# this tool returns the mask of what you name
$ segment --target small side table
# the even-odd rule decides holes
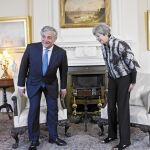
[[[12,113],[13,111],[12,106],[11,105],[7,103],[7,100],[6,89],[14,86],[13,79],[0,79],[0,88],[4,89],[3,90],[3,105],[0,106],[0,112],[2,108],[6,108],[6,109],[9,119],[13,119],[12,118],[9,113],[9,109]]]

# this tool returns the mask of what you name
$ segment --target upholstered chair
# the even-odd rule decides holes
[[[26,131],[27,127],[27,120],[29,108],[29,102],[27,94],[25,92],[25,95],[21,97],[18,93],[17,81],[18,75],[18,67],[16,63],[14,62],[13,61],[12,68],[12,75],[14,83],[15,92],[13,94],[11,100],[12,98],[13,104],[13,129],[12,127],[11,134],[12,136],[15,140],[15,144],[13,144],[13,148],[17,148],[19,143],[19,139],[18,135],[23,133]],[[58,99],[58,125],[60,126],[64,126],[65,128],[65,136],[69,137],[70,135],[70,133],[68,133],[68,130],[70,126],[69,120],[67,118],[67,110],[63,104],[63,108],[62,105],[63,100],[60,99],[60,96]],[[40,120],[39,118],[40,124],[46,124],[47,119],[46,121],[47,110],[46,101],[44,95],[42,95],[40,107]],[[59,78],[59,73],[57,73],[58,77]],[[59,80],[58,78],[58,82]]]
[[[130,97],[130,122],[131,126],[140,128],[142,131],[147,132],[149,133],[149,137],[150,137],[150,74],[144,73],[137,72],[137,80],[134,88],[131,92]],[[99,126],[106,125],[107,123],[108,116],[107,115],[107,103],[105,107],[101,109],[101,114],[99,122]],[[102,132],[101,135],[103,134],[103,130],[100,132]]]

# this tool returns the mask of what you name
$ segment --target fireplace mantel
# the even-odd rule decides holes
[[[67,53],[68,61],[69,66],[82,66],[93,65],[91,66],[96,65],[105,65],[104,62],[100,46],[101,45],[97,42],[60,42],[56,43],[56,44],[65,49]]]

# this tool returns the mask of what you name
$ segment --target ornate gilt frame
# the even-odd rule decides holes
[[[147,36],[146,34],[147,38],[147,50],[149,50],[150,52],[150,11],[147,11],[146,14],[146,30]]]
[[[105,13],[104,16],[105,20],[104,18],[105,21],[96,21],[98,20],[93,17],[90,22],[90,16],[87,20],[87,23],[85,20],[85,23],[83,19],[82,21],[82,16],[80,16],[80,12],[76,17],[78,17],[81,21],[83,23],[69,23],[66,21],[66,17],[65,4],[67,0],[61,0],[59,1],[60,3],[60,27],[63,28],[73,28],[80,27],[78,28],[82,27],[80,28],[85,27],[92,27],[96,25],[101,22],[105,22],[110,25],[111,24],[110,15],[110,0],[104,0],[104,7],[105,5],[104,10],[105,10],[104,13]],[[93,15],[91,14],[91,16],[95,16]],[[89,18],[89,23],[88,21]]]
[[[0,17],[0,51],[4,50],[5,49],[9,49],[11,51],[19,52],[23,52],[27,44],[31,42],[31,38],[32,34],[31,33],[31,29],[30,18],[27,16],[23,17]]]

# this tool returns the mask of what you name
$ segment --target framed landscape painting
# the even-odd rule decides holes
[[[17,51],[21,51],[25,49],[26,45],[31,42],[31,37],[30,26],[29,17],[0,17],[0,50],[9,49],[13,49]]]
[[[104,23],[110,24],[110,0],[60,0],[60,27],[65,28],[84,27],[92,27],[96,25],[101,22],[106,22]]]
[[[147,48],[150,52],[150,11],[147,11],[145,14],[145,20],[146,24],[145,22],[146,26],[146,32],[147,44]]]

